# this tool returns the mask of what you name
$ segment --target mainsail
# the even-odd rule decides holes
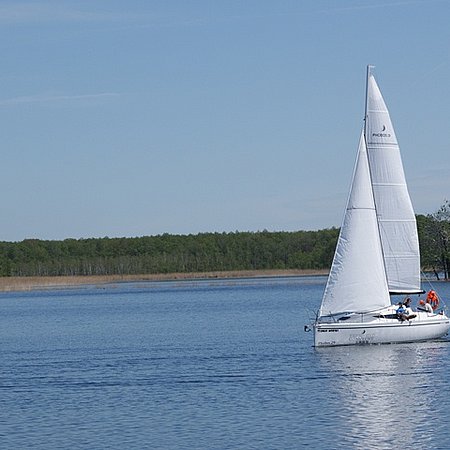
[[[360,141],[349,198],[335,253],[331,270],[320,309],[319,316],[323,316],[345,312],[361,312],[372,311],[390,305],[390,301],[386,277],[372,189],[365,141],[362,133]]]
[[[374,198],[377,214],[389,291],[393,293],[408,293],[421,292],[420,277],[420,260],[418,236],[415,216],[408,192],[399,148],[388,110],[369,66],[367,76],[367,89],[365,131],[366,143]]]

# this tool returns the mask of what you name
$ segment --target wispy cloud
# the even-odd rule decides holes
[[[19,1],[15,2],[2,2],[0,5],[0,23],[24,23],[47,22],[117,22],[127,20],[141,20],[150,18],[149,14],[126,12],[116,12],[97,10],[89,10],[74,6],[66,2],[58,1],[46,1],[22,2]]]
[[[8,106],[39,103],[44,104],[67,102],[89,101],[105,100],[121,96],[117,93],[96,93],[92,94],[63,95],[47,94],[43,94],[28,96],[21,96],[0,100],[0,106]]]
[[[405,6],[417,4],[425,4],[430,2],[432,0],[399,0],[401,1],[381,2],[377,2],[361,4],[355,4],[347,6],[339,6],[320,10],[316,10],[315,13],[327,13],[344,12],[353,11],[374,9]],[[444,0],[434,0],[437,1],[446,1]]]

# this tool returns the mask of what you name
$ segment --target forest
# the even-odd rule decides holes
[[[128,238],[101,238],[53,240],[27,239],[20,242],[0,242],[0,276],[51,276],[152,274],[273,269],[329,269],[340,229],[331,228],[315,231],[277,232],[262,231],[256,232],[205,233],[193,235],[163,235]],[[417,220],[423,271],[433,271],[437,277],[449,279],[450,261],[449,241],[450,235],[450,205],[447,200],[435,214],[417,216]]]
[[[0,242],[0,276],[30,276],[142,274],[224,271],[270,269],[291,269],[298,268],[319,269],[329,267],[332,258],[338,234],[337,228],[318,231],[278,232],[267,232],[202,233],[195,235],[164,235],[130,238],[116,238],[68,239],[61,241],[49,241],[30,239],[14,243]]]

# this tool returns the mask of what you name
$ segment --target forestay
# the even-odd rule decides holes
[[[376,310],[390,305],[390,301],[384,266],[382,251],[372,190],[365,142],[363,134],[360,140],[350,193],[330,273],[324,295],[319,315],[323,316],[345,312],[363,312]]]
[[[400,151],[388,111],[380,91],[374,78],[369,69],[367,83],[367,95],[365,128],[366,142],[375,203],[377,212],[381,240],[389,289],[391,293],[412,293],[421,291],[420,280],[420,261],[419,246],[416,221],[405,179],[401,158]]]

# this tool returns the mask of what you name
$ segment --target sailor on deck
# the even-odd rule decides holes
[[[426,312],[431,314],[433,313],[433,309],[428,299],[424,301],[423,299],[419,300],[419,306],[416,308],[419,310],[426,311]]]
[[[397,316],[400,321],[410,320],[416,317],[410,305],[411,305],[411,300],[408,296],[404,301],[405,302],[398,304],[400,305],[396,312],[397,312]]]

